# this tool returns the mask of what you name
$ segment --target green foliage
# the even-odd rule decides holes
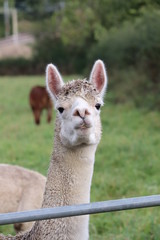
[[[93,10],[84,3],[84,1],[80,2],[81,1],[68,1],[67,3],[66,1],[66,6],[63,12],[63,18],[61,19],[60,26],[60,32],[62,39],[62,40],[66,45],[77,46],[83,46],[86,44],[86,40],[90,38],[90,35],[93,30],[96,19]]]
[[[36,58],[40,61],[47,62],[51,61],[56,63],[65,72],[82,72],[86,64],[86,48],[89,48],[93,38],[92,36],[93,34],[94,24],[97,23],[92,9],[86,6],[84,1],[67,1],[64,9],[53,14],[53,16],[47,20],[42,24],[41,29],[37,35],[37,39],[38,43],[35,47],[35,54]],[[50,25],[50,28],[47,27]],[[40,33],[43,31],[43,34]]]
[[[4,17],[1,13],[0,15],[0,37],[4,37],[4,30],[5,32],[4,27]]]
[[[8,2],[10,7],[13,7],[14,5],[15,0],[9,0]],[[3,8],[4,4],[4,0],[0,0],[0,8]]]
[[[44,18],[48,17],[48,14],[50,14],[56,10],[59,6],[59,4],[60,4],[58,0],[48,0],[50,1],[42,0],[37,1],[27,0],[14,0],[15,2],[15,6],[19,11],[19,12],[23,13],[23,17],[24,17],[33,21],[38,19],[41,20]]]
[[[114,28],[107,32],[104,38],[101,39],[97,45],[93,46],[92,52],[87,55],[93,60],[99,56],[108,62],[109,65],[116,67],[137,66],[143,62],[149,63],[149,61],[155,63],[155,59],[159,58],[160,54],[159,40],[160,38],[160,30],[159,26],[160,22],[160,11],[154,11],[150,13],[149,12],[145,12],[142,17],[138,18],[134,23],[129,22],[125,22],[121,28]],[[144,65],[144,67],[148,68],[148,65]],[[159,64],[159,61],[156,62]]]
[[[133,0],[127,1],[123,0],[119,1],[115,0],[102,0],[100,5],[98,0],[96,0],[93,5],[94,11],[95,9],[96,14],[101,21],[102,25],[103,25],[108,29],[113,28],[111,27],[116,27],[120,26],[123,22],[127,21],[131,21],[132,22],[138,17],[142,15],[144,10],[148,10],[150,11],[155,8],[159,7],[159,1],[153,0]]]
[[[85,66],[85,54],[84,49],[70,46],[68,47],[64,44],[60,38],[54,38],[50,35],[46,35],[44,39],[43,36],[35,48],[34,55],[34,62],[44,66],[46,66],[46,64],[51,62],[56,64],[61,70],[62,72],[67,74],[73,72],[80,73]],[[79,58],[78,62],[77,60],[77,55]]]
[[[59,63],[60,59],[67,69],[71,70],[72,72],[77,70],[82,72],[88,64],[88,59],[94,62],[96,58],[101,58],[106,60],[106,62],[115,66],[125,64],[127,65],[134,64],[140,56],[144,55],[144,57],[151,55],[147,51],[148,47],[152,50],[153,47],[157,48],[155,41],[157,42],[156,38],[159,39],[159,32],[158,28],[159,24],[159,13],[153,10],[158,8],[159,4],[158,1],[144,0],[119,1],[115,0],[102,0],[100,5],[98,0],[92,2],[88,0],[86,1],[73,1],[69,0],[65,2],[64,8],[56,11],[51,18],[49,16],[47,23],[42,20],[41,28],[37,36],[38,43],[36,47],[36,55],[42,59],[50,60],[51,56],[53,56],[54,61]],[[153,35],[155,34],[153,41],[148,40],[153,33],[153,29],[158,29]],[[71,57],[69,62],[67,57],[63,57],[68,53]],[[52,45],[57,45],[57,49],[47,42],[52,40]],[[157,52],[156,48],[153,52]],[[56,53],[60,51],[59,55]],[[151,54],[155,56],[154,53]],[[148,70],[148,65],[146,67]]]
[[[117,199],[127,197],[132,197],[159,194],[160,190],[160,163],[159,165],[160,153],[159,149],[160,141],[160,137],[159,133],[160,125],[160,113],[152,111],[148,112],[137,109],[130,105],[113,105],[109,103],[112,93],[110,88],[107,94],[104,107],[102,109],[102,120],[103,130],[102,139],[98,147],[96,154],[94,172],[91,193],[91,202]],[[0,98],[0,116],[1,142],[0,147],[1,159],[1,163],[7,163],[20,165],[40,172],[46,176],[53,145],[53,130],[54,132],[53,122],[50,124],[46,123],[46,113],[42,113],[42,123],[39,127],[35,125],[28,101],[29,92],[32,86],[37,84],[44,85],[45,81],[45,77],[39,76],[22,77],[0,77],[0,87],[1,91]],[[158,208],[150,208],[142,210],[136,210],[92,215],[90,221],[90,240],[123,240],[125,239],[130,240],[134,239],[139,240],[144,240],[159,239],[160,231],[160,227],[159,223],[160,215]],[[13,228],[6,226],[2,226],[0,231],[4,233],[14,233]],[[55,112],[52,117],[55,119]],[[67,77],[71,80],[73,77]]]
[[[135,106],[146,106],[150,109],[154,108],[159,109],[160,103],[159,91],[160,87],[160,46],[159,42],[160,36],[160,12],[159,10],[160,4],[159,0],[132,0],[128,1],[124,0],[119,1],[115,0],[103,0],[99,1],[83,0],[70,0],[64,1],[48,0],[50,1],[41,0],[37,3],[30,0],[25,0],[21,1],[17,0],[16,3],[24,5],[35,13],[28,17],[34,21],[32,31],[36,36],[37,41],[34,47],[34,55],[31,61],[21,59],[0,61],[0,74],[32,74],[43,73],[47,63],[52,62],[56,64],[62,72],[67,74],[74,73],[82,73],[90,69],[96,59],[100,58],[105,61],[107,68],[110,72],[111,80],[109,81],[114,90],[112,101],[119,102],[134,101]],[[20,19],[24,17],[21,11]],[[24,22],[18,26],[24,26]],[[36,20],[41,19],[40,23]]]
[[[10,58],[8,59],[4,59],[0,60],[0,75],[27,75],[25,74],[31,75],[40,74],[44,73],[46,65],[39,62],[36,62],[36,59],[32,59],[18,58],[14,59]]]
[[[102,38],[96,46],[93,46],[92,51],[88,52],[88,57],[90,64],[94,61],[94,59],[100,58],[104,60],[107,64],[108,68],[112,73],[113,79],[112,79],[115,90],[121,97],[116,98],[119,102],[123,97],[123,100],[127,101],[132,98],[137,106],[146,106],[150,108],[155,108],[160,109],[160,99],[159,95],[160,85],[160,47],[159,43],[160,35],[160,11],[154,11],[150,12],[144,12],[143,16],[137,19],[134,23],[126,22],[121,29],[114,28],[109,31],[104,38]]]
[[[154,84],[149,77],[144,71],[141,71],[132,67],[130,67],[126,69],[128,70],[122,69],[117,69],[109,70],[109,91],[111,88],[112,94],[110,97],[109,101],[113,103],[128,103],[135,106],[139,108],[145,108],[149,110],[151,110],[155,109],[160,110],[160,84]]]

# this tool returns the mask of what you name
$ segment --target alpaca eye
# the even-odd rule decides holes
[[[99,110],[101,106],[101,104],[97,103],[95,106],[97,110]]]
[[[59,107],[57,110],[61,113],[63,113],[64,109],[63,107]]]

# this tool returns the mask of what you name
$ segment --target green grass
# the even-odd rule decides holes
[[[102,110],[102,120],[103,130],[102,139],[97,149],[94,173],[91,192],[91,201],[99,201],[156,194],[160,193],[160,112],[148,112],[144,110],[137,109],[132,106],[122,105],[113,105],[107,102]],[[20,165],[40,172],[46,176],[53,145],[53,131],[54,119],[50,125],[46,123],[45,111],[42,117],[42,123],[39,127],[34,124],[33,117],[28,102],[28,96],[31,86],[38,84],[44,84],[44,77],[0,77],[0,131],[1,141],[0,145],[1,163],[8,163]],[[98,214],[90,216],[90,240],[158,240],[160,235],[160,208],[147,208],[149,209],[134,210],[111,213]],[[4,233],[14,233],[12,226],[1,226],[0,231]],[[53,113],[53,120],[55,116],[55,113]],[[110,98],[110,92],[107,97]]]

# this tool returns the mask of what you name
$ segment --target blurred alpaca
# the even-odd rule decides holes
[[[47,111],[47,118],[48,124],[51,121],[52,117],[52,103],[48,94],[45,87],[43,86],[35,86],[31,89],[30,93],[29,98],[30,105],[34,115],[35,124],[39,125],[40,123],[40,117],[43,109],[46,109]]]
[[[0,164],[0,213],[4,213],[20,211],[31,210],[40,208],[42,203],[43,195],[45,187],[46,179],[43,175],[35,171],[34,171],[18,166],[6,164]],[[27,222],[25,223],[18,223],[14,224],[14,227],[17,233],[18,232],[25,231],[31,229],[33,222]]]

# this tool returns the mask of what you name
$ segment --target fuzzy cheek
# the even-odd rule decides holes
[[[67,119],[67,120],[62,119],[65,121],[62,122],[62,126],[63,132],[70,134],[74,133],[73,132],[73,122],[72,121]]]
[[[59,114],[61,121],[65,121],[65,122],[67,125],[66,126],[69,124],[67,123],[71,121],[70,112],[66,111],[68,110],[66,108],[62,114],[60,112]]]

